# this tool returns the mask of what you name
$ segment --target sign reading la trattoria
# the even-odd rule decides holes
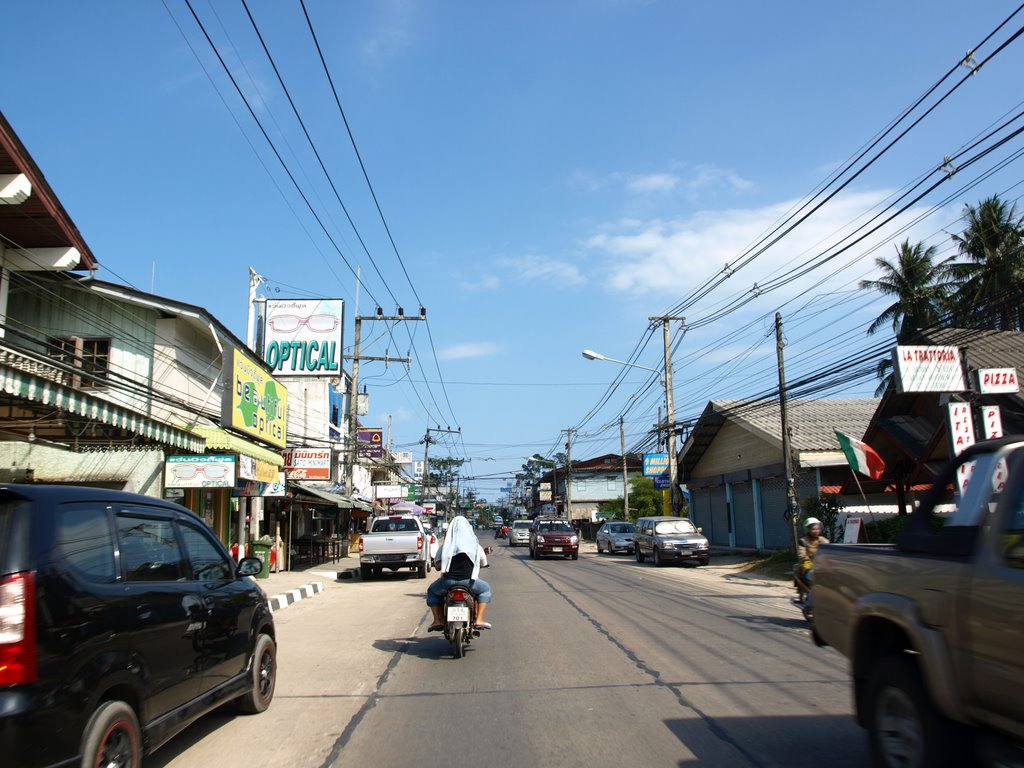
[[[929,392],[948,393],[961,392],[966,389],[959,348],[955,346],[913,346],[901,345],[896,347],[893,353],[896,388],[899,393],[914,392]]]

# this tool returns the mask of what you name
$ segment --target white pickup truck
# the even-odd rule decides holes
[[[404,567],[413,570],[419,578],[426,578],[431,558],[438,548],[436,536],[425,532],[418,517],[411,515],[397,515],[377,518],[372,521],[370,532],[361,536],[358,545],[361,578],[366,579],[379,576],[384,567],[394,572]]]

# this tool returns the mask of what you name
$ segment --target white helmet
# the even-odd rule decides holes
[[[815,525],[822,526],[821,520],[813,517],[808,517],[804,522],[804,527],[805,531]]]

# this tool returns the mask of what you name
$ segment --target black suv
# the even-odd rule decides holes
[[[201,519],[183,507],[141,495],[72,486],[0,485],[0,763],[19,768],[74,765],[139,767],[142,758],[199,717],[225,702],[236,700],[244,713],[265,711],[273,697],[276,675],[276,650],[274,624],[265,594],[249,576],[259,572],[261,561],[249,557],[236,564]]]

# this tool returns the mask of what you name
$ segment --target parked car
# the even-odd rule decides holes
[[[635,527],[632,523],[621,521],[605,521],[598,530],[595,537],[598,554],[607,551],[610,555],[620,551],[634,552]]]
[[[140,765],[141,759],[207,712],[234,699],[243,713],[258,713],[270,706],[276,683],[276,645],[274,624],[265,594],[249,576],[259,573],[262,563],[254,557],[235,562],[201,519],[182,506],[143,496],[91,487],[0,484],[0,753],[3,765],[21,768],[80,765]]]
[[[541,556],[556,555],[577,560],[578,556],[579,539],[569,520],[537,517],[530,529],[529,545],[531,557],[538,560]]]
[[[530,529],[532,525],[532,521],[528,520],[514,520],[509,530],[508,543],[509,547],[514,547],[522,545],[529,546],[530,536]]]
[[[677,562],[694,562],[704,566],[709,563],[709,542],[699,529],[688,518],[656,516],[637,519],[634,547],[636,562],[644,563],[648,555],[652,558],[656,567]]]

